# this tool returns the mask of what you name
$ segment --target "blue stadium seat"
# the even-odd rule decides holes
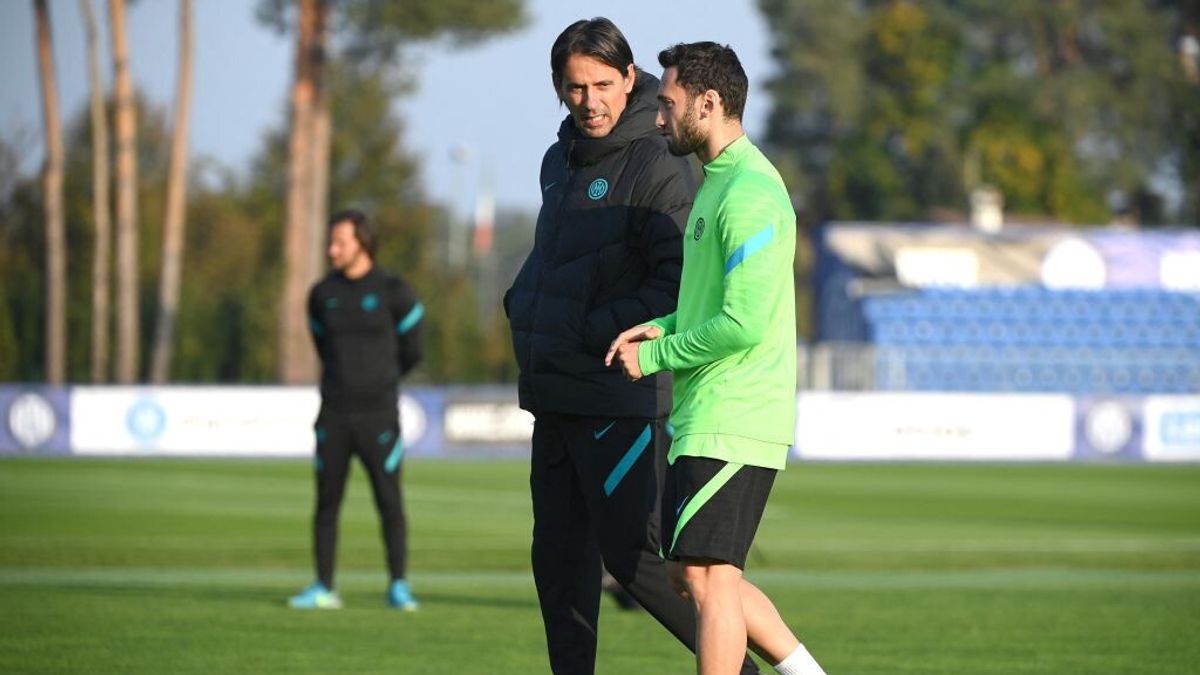
[[[1132,393],[1194,393],[1200,390],[1200,294],[1147,290],[1053,290],[1033,286],[1013,288],[943,289],[866,298],[861,304],[867,334],[878,347],[896,346],[906,348],[876,359],[876,385],[882,389],[973,391],[1062,391],[1085,394]]]

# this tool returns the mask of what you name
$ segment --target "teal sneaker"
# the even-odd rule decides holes
[[[405,580],[395,580],[391,582],[388,593],[388,602],[391,607],[404,611],[413,612],[419,610],[419,604],[411,592],[410,588]]]
[[[327,589],[321,582],[317,581],[305,589],[301,593],[290,598],[288,603],[291,608],[300,609],[340,609],[343,605],[339,595],[335,592]]]

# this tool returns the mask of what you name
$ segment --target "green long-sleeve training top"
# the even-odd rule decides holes
[[[694,203],[684,235],[684,259],[677,311],[648,323],[663,330],[661,338],[640,344],[638,362],[644,374],[674,370],[674,401],[671,419],[676,439],[695,433],[728,434],[762,442],[736,445],[727,453],[705,453],[732,462],[780,468],[786,459],[786,446],[793,443],[796,411],[796,347],[793,263],[795,252],[795,215],[785,186],[777,170],[744,135],[704,167],[705,177]]]

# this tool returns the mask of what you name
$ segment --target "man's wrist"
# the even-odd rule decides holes
[[[637,348],[636,355],[639,368],[644,376],[656,373],[660,370],[657,363],[656,356],[656,345],[654,340],[650,340],[637,343]]]

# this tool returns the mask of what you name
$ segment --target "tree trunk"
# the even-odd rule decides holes
[[[324,67],[322,70],[313,111],[312,151],[313,155],[312,188],[309,227],[309,245],[308,266],[310,279],[316,280],[323,275],[326,245],[329,192],[329,177],[332,124],[328,86],[324,86]]]
[[[139,362],[137,178],[136,131],[136,114],[126,35],[124,0],[109,0],[110,26],[114,71],[117,200],[116,207],[117,243],[117,274],[118,275],[116,380],[125,384],[136,382]]]
[[[66,334],[65,319],[65,275],[66,259],[63,211],[63,149],[52,47],[50,20],[45,0],[34,0],[36,32],[42,100],[46,158],[43,175],[43,199],[46,222],[46,272],[47,306],[45,372],[46,381],[52,384],[64,383]]]
[[[313,382],[316,375],[316,361],[306,333],[306,297],[308,286],[316,280],[311,261],[313,207],[317,204],[315,180],[319,174],[327,177],[327,169],[319,171],[316,166],[319,128],[316,110],[319,101],[324,97],[325,27],[328,11],[327,0],[300,0],[295,75],[292,91],[292,126],[290,130],[287,209],[284,237],[285,287],[280,302],[279,367],[280,381],[292,384]]]
[[[166,212],[164,225],[162,269],[159,292],[157,320],[150,381],[160,385],[168,380],[174,342],[175,322],[179,300],[182,263],[185,235],[185,223],[189,114],[192,83],[192,0],[180,0],[179,47],[175,119],[169,166]]]
[[[93,174],[93,213],[95,225],[95,243],[93,265],[91,340],[90,368],[92,383],[106,382],[108,375],[110,312],[109,306],[110,292],[111,223],[110,218],[108,129],[99,60],[97,25],[90,0],[79,0],[87,36],[91,115]]]

